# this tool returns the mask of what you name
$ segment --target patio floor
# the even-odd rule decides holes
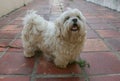
[[[33,0],[33,2],[7,15],[1,18],[0,19],[0,81],[120,81],[120,13],[116,11],[85,1],[86,0]],[[22,19],[25,15],[25,14],[28,9],[34,9],[38,11],[37,13],[41,15],[46,19],[51,21],[53,20],[62,13],[66,7],[77,8],[82,11],[82,12],[86,18],[87,22],[87,38],[84,49],[80,56],[84,59],[90,64],[90,68],[81,69],[78,64],[74,64],[70,65],[65,69],[61,69],[57,68],[54,64],[50,62],[45,58],[43,56],[37,55],[31,58],[25,58],[23,55],[23,50],[20,35],[21,37],[21,31],[23,27],[22,23]]]

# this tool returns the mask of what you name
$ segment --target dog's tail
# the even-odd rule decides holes
[[[34,25],[38,25],[43,24],[41,22],[45,21],[41,16],[36,14],[36,11],[32,10],[28,10],[30,11],[27,11],[27,13],[23,20],[23,22],[24,26],[29,25],[33,26]]]

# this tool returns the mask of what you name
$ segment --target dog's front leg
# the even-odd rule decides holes
[[[66,68],[69,62],[67,59],[61,56],[57,56],[54,60],[55,65],[61,68]]]
[[[35,55],[34,50],[33,49],[29,47],[30,48],[24,48],[24,56],[27,57],[31,57]]]

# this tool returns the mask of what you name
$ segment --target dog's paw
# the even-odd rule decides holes
[[[66,68],[68,66],[64,65],[57,65],[57,64],[55,65],[59,68]]]
[[[57,67],[62,68],[66,68],[68,63],[67,61],[66,61],[55,59],[54,62]]]
[[[24,52],[24,56],[26,57],[30,57],[34,56],[34,53],[28,53]]]

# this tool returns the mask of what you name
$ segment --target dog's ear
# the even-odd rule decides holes
[[[73,10],[77,12],[75,13],[79,13],[81,20],[84,20],[82,21],[86,22],[86,18],[85,17],[80,10],[76,9]]]
[[[79,14],[80,12],[81,19],[85,22],[86,22],[86,18],[85,17],[80,10]]]

